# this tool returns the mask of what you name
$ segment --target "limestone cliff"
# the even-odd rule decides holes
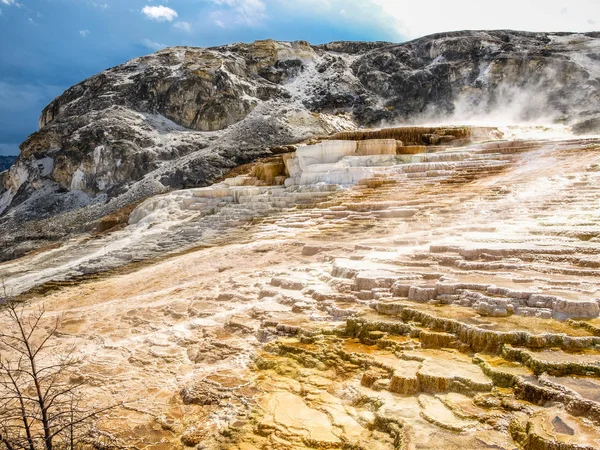
[[[316,46],[303,42],[285,43],[268,40],[210,48],[175,47],[135,59],[94,76],[67,90],[46,107],[40,116],[40,129],[21,144],[21,154],[11,170],[0,174],[0,220],[8,245],[1,256],[5,259],[74,231],[89,229],[97,219],[140,200],[174,188],[207,185],[232,167],[273,153],[272,147],[297,143],[308,138],[359,127],[445,118],[472,118],[496,112],[508,120],[543,119],[583,124],[586,131],[600,113],[600,34],[532,33],[496,31],[437,34],[403,44],[338,42]]]

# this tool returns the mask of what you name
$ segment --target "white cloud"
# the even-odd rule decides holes
[[[96,8],[105,10],[109,8],[109,5],[105,3],[90,2],[89,4],[93,7]]]
[[[91,32],[87,29],[82,29],[84,30],[79,30],[79,33],[82,38],[86,38],[89,34]]]
[[[323,24],[328,24],[338,30],[344,29],[349,31],[354,30],[363,35],[365,30],[370,30],[370,35],[375,36],[382,40],[402,40],[402,35],[397,29],[396,23],[380,5],[376,4],[376,0],[295,0],[291,2],[287,0],[269,0],[268,5],[278,12],[278,14],[294,18],[299,21],[317,21]],[[405,0],[398,0],[398,3],[409,3]],[[429,13],[425,17],[418,18],[421,22]]]
[[[250,27],[260,26],[267,17],[267,5],[261,0],[209,0],[214,4],[221,8],[217,11],[214,11],[211,15],[214,23],[221,27],[225,27],[229,25],[242,25]]]
[[[389,21],[393,22],[397,31],[407,37],[412,38],[445,31],[507,29],[533,31],[593,31],[594,27],[586,21],[591,17],[600,17],[600,2],[596,0],[571,0],[567,10],[564,0],[505,0],[491,11],[487,2],[465,0],[416,2],[403,0],[369,0],[368,2],[382,10]]]
[[[142,13],[148,17],[149,19],[161,22],[166,21],[170,22],[179,15],[177,13],[174,9],[160,5],[161,6],[147,6],[142,9]]]
[[[0,4],[8,6],[17,6],[15,7],[20,8],[24,5],[23,4],[18,2],[15,0],[0,0]]]
[[[202,0],[214,6],[207,17],[217,26],[225,28],[262,26],[268,18],[276,19],[276,14],[284,20],[316,20],[327,23],[340,29],[371,30],[370,34],[385,39],[399,41],[447,31],[494,29],[508,29],[532,31],[594,31],[598,23],[596,18],[600,17],[600,0],[545,0],[505,0],[491,11],[488,4],[479,0],[433,0],[417,2],[413,0],[209,0]]]
[[[146,38],[141,41],[142,45],[143,45],[148,48],[155,51],[160,50],[167,47],[165,44],[159,43],[151,40],[147,38]]]
[[[173,26],[174,28],[187,32],[191,32],[191,24],[187,22],[182,21],[180,22],[176,22]]]
[[[15,6],[15,7],[19,8],[23,7],[23,4],[15,0],[0,0],[0,4],[2,5],[11,6]]]
[[[340,29],[352,27],[373,30],[384,39],[403,40],[446,31],[504,29],[534,31],[595,31],[597,24],[588,22],[600,17],[600,1],[596,0],[519,0],[505,0],[490,10],[489,3],[479,0],[432,0],[426,1],[402,0],[293,0],[264,0],[269,7],[274,6],[284,14],[296,17],[300,20],[311,18],[328,21]],[[239,0],[212,0],[213,3],[231,3]]]
[[[221,28],[225,28],[227,27],[226,22],[226,20],[224,12],[219,10],[220,11],[213,11],[209,14],[209,18],[212,23]]]

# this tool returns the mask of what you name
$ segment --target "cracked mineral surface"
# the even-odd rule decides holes
[[[55,317],[63,318],[56,337],[59,351],[74,346],[80,361],[75,376],[92,402],[106,402],[117,397],[124,405],[105,414],[97,425],[121,445],[141,449],[291,449],[314,448],[369,449],[462,449],[590,450],[600,448],[600,138],[572,136],[567,127],[491,128],[450,126],[345,132],[240,169],[209,187],[175,191],[148,199],[131,210],[127,226],[74,239],[0,265],[7,287],[31,308],[45,304],[48,325]]]

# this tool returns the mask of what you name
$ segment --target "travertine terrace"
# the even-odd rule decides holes
[[[362,131],[350,136],[338,133],[359,129],[429,121],[458,122],[492,116],[501,123],[545,122],[571,125],[576,134],[600,133],[600,33],[536,33],[501,30],[439,33],[400,44],[385,42],[334,42],[316,46],[304,41],[286,42],[266,40],[208,48],[174,47],[136,58],[92,76],[65,91],[42,110],[38,130],[22,143],[19,157],[9,171],[0,172],[0,227],[2,231],[1,262],[79,235],[97,226],[99,221],[151,197],[184,188],[209,186],[236,166],[275,155],[309,139],[327,135],[330,139],[373,139],[373,135]],[[450,137],[430,129],[421,132],[428,144],[445,144]],[[422,146],[421,135],[396,134],[390,137],[408,145]],[[378,138],[390,139],[386,132]]]
[[[348,132],[327,137],[240,170],[209,187],[176,191],[146,200],[130,212],[128,225],[72,241],[0,265],[7,287],[35,308],[43,302],[50,318],[62,315],[59,346],[76,346],[81,362],[76,371],[91,402],[124,401],[124,406],[108,413],[98,424],[108,445],[145,449],[197,448],[202,449],[462,449],[590,450],[600,448],[600,284],[600,138],[573,137],[567,127],[436,127]]]

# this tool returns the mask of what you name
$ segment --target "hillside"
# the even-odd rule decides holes
[[[306,449],[381,450],[594,450],[600,448],[600,235],[599,35],[497,32],[443,33],[403,44],[343,42],[320,45],[266,41],[213,48],[169,48],[110,69],[67,90],[42,111],[39,130],[23,143],[18,161],[2,178],[0,229],[0,313],[15,300],[12,316],[0,314],[0,447],[36,447],[46,429],[64,433],[66,447],[73,447],[73,422],[93,407],[101,412],[86,419],[77,448],[165,450],[285,450]],[[54,426],[31,426],[36,440],[28,437],[27,419],[40,422],[38,411],[51,411]],[[55,395],[46,409],[30,392]]]
[[[595,129],[599,112],[600,37],[596,34],[566,34],[484,31],[438,34],[402,44],[382,43],[336,42],[315,47],[305,42],[284,43],[269,40],[204,49],[187,47],[169,48],[109,69],[70,88],[42,111],[39,130],[23,142],[17,164],[0,179],[0,223],[7,232],[4,259],[98,226],[98,219],[151,196],[182,187],[205,186],[238,165],[282,151],[281,147],[333,132],[356,127],[443,120],[462,121],[489,117],[501,122],[540,120],[579,124],[583,133]]]

